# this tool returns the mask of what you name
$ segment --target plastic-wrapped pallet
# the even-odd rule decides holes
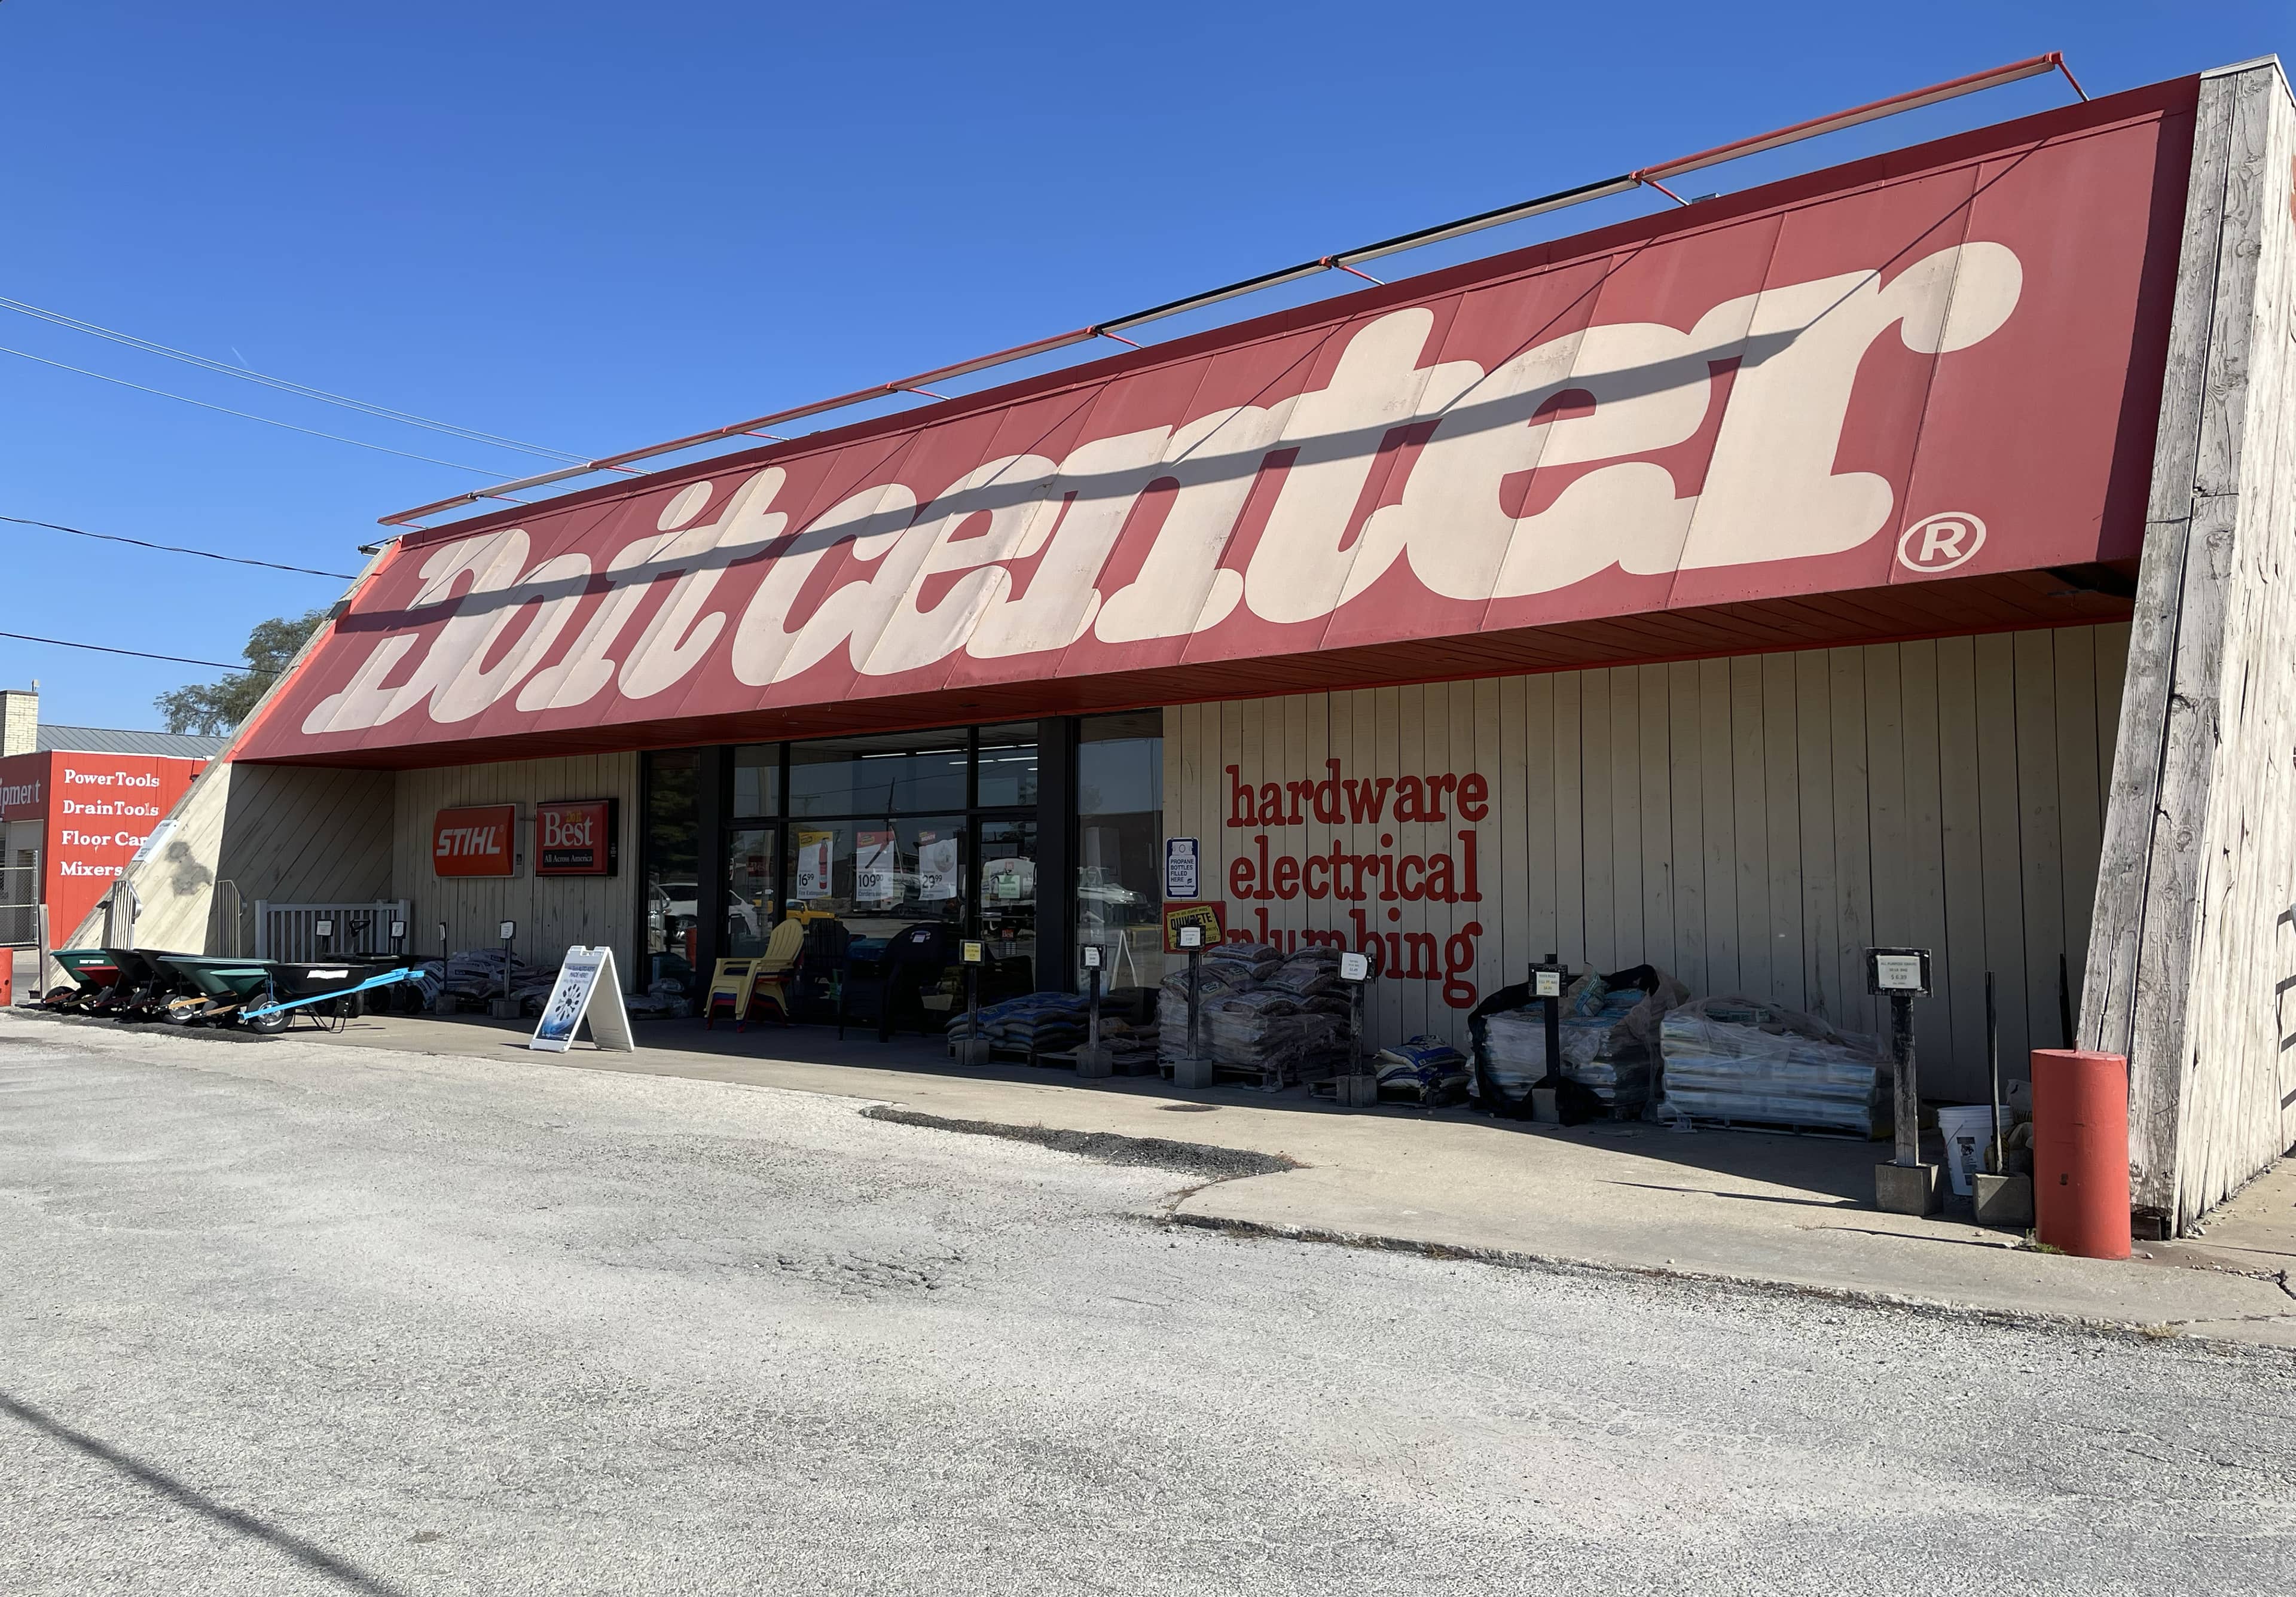
[[[1430,1104],[1457,1102],[1466,1095],[1470,1068],[1468,1059],[1441,1037],[1420,1034],[1396,1046],[1381,1050],[1374,1063],[1379,1094],[1382,1099]]]
[[[1661,1024],[1664,1102],[1674,1110],[1693,1118],[1841,1131],[1869,1138],[1889,1134],[1891,1068],[1875,1038],[1841,1031],[1817,1017],[1743,998],[1707,998],[1674,1009]]]
[[[1047,992],[1030,994],[984,1007],[979,1011],[980,1034],[997,1048],[1018,1052],[1056,1052],[1072,1047],[1085,1040],[1088,1018],[1088,999],[1079,995]],[[952,1040],[972,1036],[971,1013],[960,1011],[948,1023],[945,1031]]]
[[[1170,971],[1160,985],[1157,1015],[1160,1058],[1168,1061],[1186,1056],[1188,1042],[1188,971],[1184,962]],[[1232,967],[1224,970],[1205,961],[1201,971],[1201,1012],[1207,1014],[1212,1001],[1231,993],[1250,988],[1253,984],[1247,972]]]
[[[1638,1113],[1652,1095],[1658,1028],[1669,1009],[1688,998],[1687,989],[1678,980],[1650,966],[1612,974],[1635,984],[1612,987],[1603,976],[1587,971],[1571,983],[1563,995],[1559,1027],[1563,1077],[1588,1089],[1608,1112],[1629,1116]],[[1485,1072],[1493,1087],[1507,1101],[1518,1103],[1547,1071],[1543,1005],[1535,1003],[1484,1016],[1480,1032]]]

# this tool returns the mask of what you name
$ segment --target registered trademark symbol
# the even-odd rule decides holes
[[[1983,545],[1988,533],[1984,522],[1968,512],[1941,512],[1908,527],[1898,541],[1897,557],[1900,564],[1919,573],[1932,574],[1952,570],[1972,558]]]

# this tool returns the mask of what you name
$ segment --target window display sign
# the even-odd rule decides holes
[[[614,805],[611,799],[542,802],[536,807],[535,872],[538,876],[603,876],[613,874],[618,863]]]
[[[856,899],[862,904],[881,905],[893,902],[900,897],[898,880],[898,855],[895,844],[895,832],[889,830],[861,831],[857,835],[856,860],[857,880]]]
[[[800,831],[797,835],[796,866],[794,894],[800,900],[829,897],[832,892],[832,879],[833,833],[827,831]]]
[[[435,874],[440,877],[509,877],[515,874],[516,805],[503,805],[442,809],[435,813],[432,851]]]
[[[959,894],[961,875],[959,839],[954,836],[943,838],[929,832],[919,833],[919,869],[921,879],[921,898],[929,901],[955,899]]]

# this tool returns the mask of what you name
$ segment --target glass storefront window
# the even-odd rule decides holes
[[[697,921],[700,893],[700,754],[693,749],[644,755],[644,821],[642,841],[645,924],[644,970],[636,974],[645,988],[664,979],[674,981],[691,996],[694,995],[695,966],[701,957]]]
[[[1037,723],[1030,722],[982,727],[979,733],[977,806],[985,808],[1034,807],[1037,800],[1038,762]]]
[[[998,960],[1025,959],[1029,962],[1025,977],[1016,970],[1012,984],[1025,990],[1035,987],[1038,881],[1036,867],[1038,823],[1033,819],[983,819],[980,823],[980,891],[978,927],[991,953]]]
[[[777,827],[734,828],[729,835],[727,856],[727,956],[741,957],[762,954],[780,915],[775,884],[778,833]]]
[[[1103,979],[1111,989],[1153,987],[1165,973],[1160,921],[1163,831],[1161,712],[1149,711],[1084,718],[1078,725],[1078,851],[1076,885],[1078,943],[1100,945],[1108,968]]]
[[[937,920],[961,925],[964,912],[967,870],[964,819],[960,815],[825,821],[789,826],[786,870],[791,911],[811,917],[835,917],[853,938],[883,938],[914,921]]]
[[[781,749],[779,744],[739,745],[733,750],[734,784],[732,816],[743,819],[771,816],[779,815]]]
[[[963,728],[954,732],[887,734],[817,741],[791,746],[790,814],[794,816],[826,816],[962,810],[968,801],[969,737]]]

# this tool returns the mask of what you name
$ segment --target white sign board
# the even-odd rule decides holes
[[[562,1052],[568,1052],[585,1017],[589,1020],[594,1044],[603,1051],[635,1051],[635,1042],[618,979],[611,946],[570,946],[529,1048]]]
[[[1533,971],[1533,995],[1541,998],[1561,996],[1562,992],[1562,972],[1552,970],[1541,970]]]
[[[955,836],[940,838],[921,833],[918,852],[922,900],[940,901],[955,899],[959,895],[961,869],[960,839]]]
[[[1103,968],[1103,951],[1098,945],[1085,945],[1082,949],[1082,960],[1084,968],[1087,970],[1098,970]]]
[[[1173,900],[1193,900],[1199,897],[1201,882],[1199,839],[1192,837],[1173,837],[1165,840],[1164,897]]]
[[[1178,945],[1183,950],[1201,948],[1203,945],[1203,930],[1201,925],[1183,925],[1178,930]]]
[[[1922,962],[1918,954],[1876,954],[1874,957],[1876,985],[1883,991],[1920,992],[1923,987]]]
[[[1359,952],[1342,952],[1339,974],[1344,981],[1361,982],[1366,980],[1369,975],[1369,962],[1367,955]]]
[[[859,831],[856,856],[856,898],[859,903],[880,905],[893,902],[900,897],[897,877],[898,860],[894,832],[890,830]],[[824,897],[824,891],[801,897]]]

